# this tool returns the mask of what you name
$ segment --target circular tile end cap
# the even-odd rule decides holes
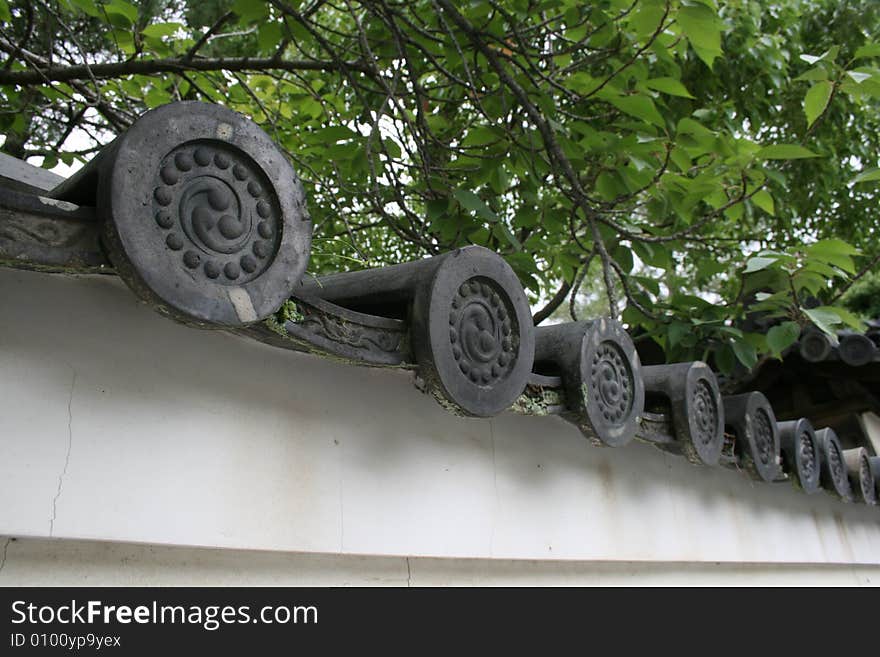
[[[312,231],[301,183],[285,157],[261,128],[245,117],[221,106],[183,101],[150,110],[117,139],[112,156],[102,166],[99,178],[98,211],[104,222],[104,242],[110,258],[122,278],[138,296],[179,321],[206,327],[241,327],[269,317],[289,297],[307,265]]]

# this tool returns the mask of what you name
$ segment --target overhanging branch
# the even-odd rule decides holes
[[[0,70],[0,84],[30,85],[51,82],[67,82],[79,80],[106,79],[129,75],[149,75],[190,71],[229,71],[233,72],[277,70],[294,71],[338,71],[342,68],[338,62],[315,60],[287,60],[275,58],[219,58],[191,59],[175,58],[134,60],[122,62],[67,65],[54,65],[36,70]],[[375,72],[366,63],[355,61],[343,64],[347,69],[375,77]]]

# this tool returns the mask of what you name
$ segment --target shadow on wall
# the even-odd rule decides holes
[[[281,435],[291,436],[291,449],[321,450],[331,440],[348,470],[352,468],[378,488],[402,478],[405,470],[416,467],[430,473],[416,494],[444,493],[434,480],[461,478],[461,485],[492,472],[498,512],[516,517],[518,505],[529,506],[555,494],[579,497],[567,501],[574,509],[570,522],[593,523],[598,515],[625,502],[645,505],[641,528],[625,527],[636,542],[640,531],[670,531],[659,525],[692,513],[729,518],[743,544],[762,544],[751,529],[765,527],[781,514],[815,529],[820,539],[848,545],[852,536],[875,530],[880,522],[878,509],[843,504],[822,493],[808,497],[786,484],[758,484],[729,469],[698,467],[646,445],[635,444],[619,449],[594,448],[572,426],[555,417],[526,417],[507,413],[488,421],[451,416],[413,387],[410,372],[353,367],[279,349],[220,332],[195,330],[161,318],[141,303],[117,280],[104,277],[67,278],[0,269],[0,293],[5,309],[0,319],[0,355],[40,363],[68,380],[71,368],[76,371],[75,412],[82,407],[91,422],[105,425],[116,418],[154,416],[157,429],[153,449],[170,449],[180,441],[197,440],[208,450],[215,435],[202,435],[204,418],[215,418],[210,431],[238,432],[251,426],[244,449],[264,450]],[[835,536],[827,537],[830,516],[834,518]],[[121,424],[118,441],[131,440]],[[236,417],[224,430],[226,416]],[[236,452],[229,460],[247,458]],[[693,541],[705,540],[696,532]]]

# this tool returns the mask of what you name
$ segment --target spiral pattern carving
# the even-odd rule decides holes
[[[617,343],[607,340],[599,344],[593,354],[591,365],[590,390],[592,397],[596,402],[599,411],[606,422],[610,424],[621,424],[626,421],[632,408],[634,383],[631,369],[625,354]]]
[[[754,418],[754,439],[757,453],[760,463],[765,466],[770,464],[775,455],[774,450],[773,429],[771,420],[767,412],[762,408],[757,408]]]
[[[449,317],[449,337],[453,356],[462,374],[477,385],[489,386],[506,377],[513,369],[517,359],[519,334],[515,311],[505,293],[492,280],[482,277],[473,277],[464,282],[453,297]]]
[[[197,142],[180,145],[164,157],[157,172],[153,194],[153,208],[156,225],[168,249],[179,254],[179,262],[195,276],[201,276],[221,284],[240,285],[255,279],[267,269],[278,250],[282,223],[280,208],[271,183],[250,157],[236,148],[220,142]]]
[[[697,435],[693,437],[695,441],[707,446],[715,440],[719,417],[719,411],[715,394],[708,382],[700,378],[695,384],[692,390],[691,405],[691,411],[694,417]]]

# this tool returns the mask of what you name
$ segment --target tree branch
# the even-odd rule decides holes
[[[880,261],[880,254],[878,254],[870,260],[868,264],[864,267],[844,285],[836,295],[831,299],[830,304],[833,304],[840,300],[844,295],[854,284],[877,266]]]
[[[564,280],[562,285],[556,293],[544,307],[536,312],[533,316],[533,323],[537,326],[551,315],[566,299],[571,288],[571,283]]]
[[[486,59],[503,83],[513,94],[537,128],[550,158],[560,167],[562,175],[570,185],[573,199],[583,209],[592,235],[594,246],[603,265],[603,274],[609,306],[609,314],[616,318],[618,314],[618,306],[613,284],[612,260],[609,255],[596,223],[601,218],[591,205],[578,176],[569,160],[564,153],[549,122],[531,100],[526,91],[499,60],[497,55],[482,39],[478,31],[457,9],[449,0],[435,0],[436,4],[444,10]]]
[[[186,54],[184,58],[187,62],[191,61],[202,47],[209,41],[211,37],[219,31],[234,15],[234,13],[230,11],[220,16],[217,20],[199,39]]]
[[[175,58],[134,60],[123,62],[49,66],[38,71],[30,70],[11,71],[7,70],[0,70],[0,84],[14,84],[25,85],[44,84],[48,82],[66,82],[78,80],[107,79],[136,74],[145,75],[191,71],[253,71],[276,70],[299,71],[339,71],[343,67],[336,62],[316,60],[287,60],[272,58],[211,58],[187,60],[186,57]],[[345,62],[344,66],[350,70],[373,76],[374,72],[370,67],[362,62]]]

